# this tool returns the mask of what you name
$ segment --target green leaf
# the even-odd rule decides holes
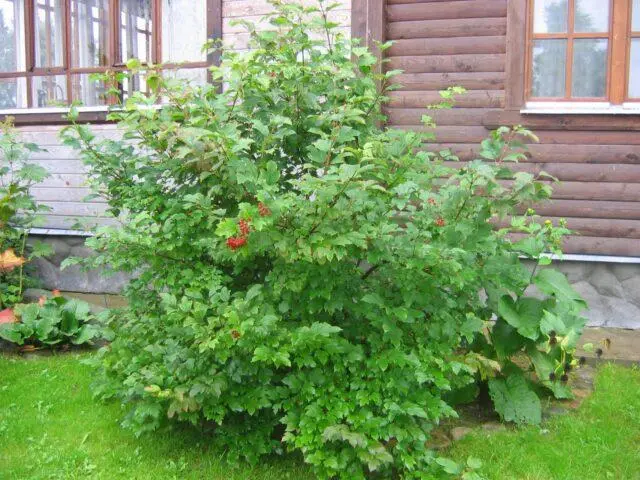
[[[553,349],[548,353],[540,351],[535,345],[530,345],[527,349],[527,353],[534,366],[536,374],[541,384],[552,392],[555,398],[562,399],[572,399],[573,395],[569,386],[557,380],[553,381],[550,380],[550,374],[556,372],[556,365],[560,357],[559,349]]]
[[[546,335],[553,331],[558,335],[564,335],[566,331],[566,327],[560,318],[556,315],[550,312],[545,310],[540,326],[541,331]]]
[[[498,308],[498,313],[507,323],[516,328],[519,334],[532,340],[537,340],[540,333],[539,329],[540,323],[543,313],[543,302],[537,299],[526,297],[521,298],[515,301],[508,295],[504,295],[500,300]]]
[[[483,464],[481,460],[477,458],[473,457],[468,457],[467,460],[467,466],[471,469],[476,470],[481,468]]]
[[[272,185],[276,185],[280,177],[280,173],[277,164],[273,161],[268,161],[266,167],[266,178],[267,184]]]
[[[504,359],[522,349],[526,341],[518,332],[515,328],[499,317],[491,330],[491,338],[498,357]]]
[[[98,330],[93,326],[88,324],[84,324],[79,329],[76,336],[72,338],[72,343],[77,345],[81,345],[89,342],[95,338],[98,334]]]
[[[64,310],[61,313],[62,319],[60,323],[60,328],[61,332],[68,336],[75,335],[79,327],[79,322],[77,318],[72,311]]]
[[[35,334],[39,341],[44,342],[49,339],[49,334],[53,331],[54,327],[54,319],[45,317],[36,322],[35,330]]]
[[[448,458],[441,457],[436,458],[436,463],[441,466],[446,473],[453,475],[459,475],[464,471],[464,467],[456,462]]]
[[[587,305],[583,298],[575,291],[568,281],[566,276],[562,273],[553,269],[544,269],[537,274],[534,279],[535,285],[544,293],[555,296],[559,301],[576,302],[586,309]]]
[[[16,328],[14,324],[8,325],[0,325],[0,338],[1,338],[9,342],[14,343],[18,345],[23,345],[25,339],[20,331]]]
[[[519,424],[539,424],[541,421],[541,406],[539,398],[536,394],[530,387],[523,375],[515,373],[510,375],[505,379],[501,378],[489,379],[489,391],[496,411],[504,421],[513,422]]]

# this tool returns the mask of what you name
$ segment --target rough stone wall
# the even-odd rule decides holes
[[[565,273],[575,289],[579,292],[588,303],[590,308],[585,314],[589,319],[589,325],[596,327],[608,327],[640,329],[640,264],[604,263],[565,261],[555,263],[556,267]]]
[[[91,255],[91,250],[84,246],[85,237],[73,236],[48,236],[46,237],[35,237],[34,239],[50,244],[54,251],[53,255],[47,258],[41,258],[34,261],[35,274],[39,281],[41,287],[50,290],[57,289],[63,291],[85,293],[120,294],[129,277],[122,273],[115,273],[111,275],[106,270],[96,270],[84,271],[78,266],[72,266],[63,270],[59,267],[67,257],[86,257]]]

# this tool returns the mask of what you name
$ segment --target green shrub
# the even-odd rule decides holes
[[[49,175],[43,167],[28,162],[29,153],[41,150],[36,144],[20,141],[13,127],[12,118],[8,117],[4,122],[0,122],[0,311],[22,301],[24,289],[31,279],[25,276],[23,264],[37,257],[45,256],[51,253],[48,246],[38,242],[27,245],[28,230],[37,224],[37,214],[49,209],[37,203],[29,192],[32,186],[43,181]]]
[[[98,327],[91,323],[94,318],[90,311],[88,303],[74,299],[70,300],[60,296],[55,296],[48,299],[43,298],[39,303],[21,304],[15,306],[14,311],[16,318],[14,323],[0,324],[0,338],[18,345],[31,345],[37,347],[51,347],[71,344],[78,345],[89,343],[98,336]]]
[[[213,79],[225,78],[225,88],[191,86],[164,78],[155,70],[146,71],[154,92],[148,97],[134,94],[112,118],[119,120],[125,140],[97,140],[88,128],[79,124],[67,130],[65,142],[82,150],[95,188],[107,197],[111,213],[124,219],[120,228],[100,228],[88,244],[99,254],[89,263],[137,273],[127,290],[129,307],[113,313],[106,326],[114,332],[114,341],[102,351],[97,393],[104,398],[117,398],[130,409],[125,423],[143,433],[173,419],[211,428],[211,441],[224,448],[229,458],[256,461],[262,455],[289,450],[301,452],[320,478],[360,479],[376,471],[381,477],[429,478],[441,470],[455,474],[463,469],[424,447],[435,424],[456,413],[443,397],[474,383],[477,375],[491,380],[497,408],[511,402],[515,419],[529,419],[539,397],[530,394],[533,377],[509,360],[517,353],[528,353],[540,369],[556,366],[556,349],[567,362],[578,330],[575,311],[582,304],[558,273],[545,269],[531,273],[518,258],[522,253],[545,264],[539,253],[556,246],[562,230],[535,224],[533,216],[515,217],[513,228],[495,230],[490,221],[516,214],[521,207],[548,198],[551,190],[527,173],[512,173],[505,164],[523,157],[517,152],[526,130],[501,128],[482,144],[481,158],[454,172],[441,162],[455,158],[448,152],[425,152],[425,134],[379,129],[392,72],[377,74],[375,56],[333,34],[333,26],[311,10],[278,4],[278,13],[270,19],[277,32],[251,32],[252,52],[243,55],[225,54],[222,68],[212,68]],[[549,297],[538,301],[522,294],[533,281]],[[311,40],[309,31],[325,28],[328,43]],[[547,340],[551,323],[559,340],[550,350]],[[523,232],[526,239],[512,244],[509,231]],[[169,100],[162,108],[148,108],[162,98]]]

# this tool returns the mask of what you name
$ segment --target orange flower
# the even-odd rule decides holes
[[[9,249],[4,252],[0,254],[0,271],[11,271],[17,267],[22,266],[26,262],[25,258],[16,256],[16,255],[13,249]]]

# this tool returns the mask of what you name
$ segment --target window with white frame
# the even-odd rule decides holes
[[[203,83],[207,81],[207,68],[211,62],[201,47],[211,35],[207,20],[207,12],[214,0],[0,0],[0,109],[37,108],[66,105],[76,101],[88,106],[108,105],[118,101],[118,97],[107,93],[113,87],[89,78],[92,73],[124,70],[128,59],[136,58],[144,63],[163,64],[177,76],[184,77]],[[144,80],[141,76],[116,84],[121,99],[136,90],[145,90]]]

